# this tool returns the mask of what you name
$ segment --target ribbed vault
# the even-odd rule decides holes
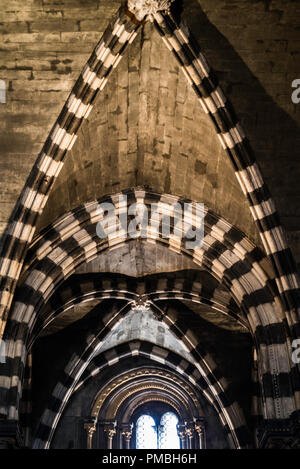
[[[300,398],[299,370],[291,355],[291,341],[299,336],[299,282],[294,261],[273,200],[259,167],[260,162],[273,190],[277,183],[268,154],[276,154],[276,166],[282,154],[277,136],[274,145],[269,144],[260,112],[256,115],[248,108],[245,116],[245,93],[237,93],[239,71],[242,81],[247,74],[242,60],[218,30],[214,30],[196,0],[176,2],[171,9],[135,10],[135,2],[124,3],[99,39],[105,24],[100,21],[95,43],[100,39],[79,76],[51,131],[20,195],[1,242],[0,263],[0,333],[5,342],[5,361],[0,364],[0,412],[5,425],[21,425],[25,432],[26,447],[47,448],[57,445],[76,406],[80,404],[80,419],[94,418],[103,404],[103,418],[113,418],[124,410],[134,413],[143,402],[158,400],[174,407],[180,416],[180,386],[198,402],[199,416],[207,416],[211,433],[222,447],[240,448],[265,445],[263,433],[268,426],[284,431],[298,415]],[[143,205],[148,218],[133,242],[128,231],[114,231],[112,220],[105,236],[101,238],[97,230],[102,218],[98,205],[101,201],[112,204],[119,229],[124,209],[137,202]],[[185,228],[176,229],[183,205],[189,203],[195,212],[198,201],[205,205],[203,216],[204,230],[202,244],[187,248]],[[171,232],[165,237],[163,216],[153,230],[151,205],[170,203]],[[293,231],[290,214],[298,193],[287,211],[276,187],[274,193],[289,227]],[[169,392],[159,373],[181,385]],[[109,15],[117,10],[118,2],[107,2],[101,7]],[[142,376],[133,376],[129,384],[123,376],[143,368]],[[285,117],[268,100],[267,111]],[[243,130],[239,120],[239,110],[244,124],[250,121],[250,132]],[[123,389],[110,394],[110,385],[117,382]],[[283,176],[283,200],[288,198],[289,191]],[[211,19],[215,15],[204,0],[203,7]],[[206,62],[205,45],[216,71]],[[155,368],[152,386],[146,375]],[[289,175],[296,156],[291,150]],[[69,82],[62,77],[59,82],[69,90]],[[266,94],[255,84],[256,96]],[[216,46],[207,44],[207,38],[216,39]],[[196,229],[194,217],[190,214],[191,227]],[[82,401],[85,390],[88,397],[86,406]],[[107,412],[109,398],[114,405]],[[227,99],[232,94],[234,106]],[[218,75],[225,91],[219,87]]]

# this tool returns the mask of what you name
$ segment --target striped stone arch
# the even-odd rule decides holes
[[[61,381],[57,383],[50,398],[48,406],[44,411],[33,439],[33,449],[49,449],[56,428],[60,418],[71,396],[75,392],[91,378],[102,372],[106,368],[130,357],[143,356],[177,371],[200,391],[216,411],[226,432],[231,447],[239,449],[251,446],[251,437],[247,429],[242,411],[238,403],[229,399],[226,390],[228,384],[219,372],[212,359],[208,354],[204,356],[194,365],[176,353],[150,342],[137,340],[121,344],[97,355],[97,351],[103,342],[93,337],[93,342],[89,337],[90,342],[84,353],[80,356],[73,357],[65,369]]]
[[[238,181],[248,201],[252,215],[258,227],[264,247],[273,267],[277,287],[291,336],[296,338],[300,335],[299,326],[300,297],[299,292],[299,282],[294,261],[278,218],[274,203],[266,186],[247,139],[236,117],[234,110],[219,86],[217,78],[185,25],[177,23],[169,9],[173,0],[163,2],[153,1],[150,10],[144,2],[130,0],[128,4],[122,6],[97,45],[74,86],[32,170],[11,216],[2,240],[2,247],[0,255],[0,313],[1,323],[0,334],[3,335],[14,293],[28,247],[33,238],[38,217],[42,212],[54,183],[62,168],[67,153],[72,147],[77,137],[81,124],[89,115],[98,92],[103,89],[111,72],[118,64],[128,45],[133,41],[144,22],[148,20],[153,21],[165,44],[175,56],[185,76],[195,91],[204,110],[212,120],[221,143],[233,164]]]
[[[40,312],[30,336],[29,349],[41,332],[54,320],[77,304],[90,302],[95,300],[116,299],[127,301],[134,306],[139,302],[143,302],[154,305],[169,299],[189,301],[208,306],[217,311],[232,318],[248,329],[247,320],[242,316],[239,308],[228,291],[213,278],[209,279],[211,284],[207,285],[208,276],[203,277],[206,272],[195,272],[192,278],[167,273],[156,275],[151,275],[138,279],[117,274],[72,275],[52,296]]]
[[[182,379],[182,375],[174,370],[166,369],[160,365],[151,365],[136,366],[114,376],[98,388],[97,392],[92,401],[89,414],[92,420],[96,420],[102,412],[106,399],[116,392],[123,391],[125,386],[129,383],[133,388],[135,393],[142,383],[142,389],[149,389],[148,385],[150,380],[158,378],[158,389],[165,391],[167,385],[174,391],[174,395],[178,405],[176,411],[181,407],[181,411],[184,410],[184,416],[180,411],[181,418],[186,420],[189,415],[194,416],[196,412],[197,417],[204,417],[203,409],[195,390],[186,379]],[[115,404],[111,409],[105,409],[106,418],[112,419],[116,416],[124,402],[129,397],[128,394],[132,394],[130,389],[129,393],[122,395],[121,399],[113,397]],[[124,423],[129,421],[134,412],[139,407],[140,402],[132,408],[127,410],[121,418]],[[74,393],[82,388],[84,389],[88,386],[90,379],[86,378],[81,380],[74,389]],[[145,396],[139,396],[138,401],[147,402]],[[178,393],[178,383],[182,391]],[[92,363],[91,361],[89,369],[91,369]],[[138,377],[138,383],[134,382]],[[167,397],[167,393],[164,393],[164,397]],[[155,382],[150,384],[155,386]]]
[[[89,262],[105,251],[116,248],[129,241],[130,237],[124,231],[120,221],[118,226],[122,228],[119,233],[110,232],[104,240],[96,235],[98,221],[103,220],[103,213],[99,208],[99,201],[113,204],[117,219],[124,214],[124,194],[128,204],[143,203],[149,214],[146,242],[161,243],[169,249],[190,257],[200,268],[206,270],[229,289],[249,326],[258,359],[258,379],[261,390],[261,406],[263,419],[287,418],[298,408],[297,393],[299,384],[291,359],[290,341],[281,304],[272,290],[274,284],[265,271],[268,261],[261,252],[238,230],[223,219],[206,210],[204,214],[204,237],[202,246],[197,246],[192,250],[185,250],[185,232],[164,238],[162,227],[162,217],[157,232],[151,228],[151,204],[169,204],[171,225],[176,226],[177,214],[171,207],[183,206],[186,200],[165,194],[161,195],[147,192],[141,188],[115,195],[85,204],[61,217],[58,221],[43,231],[32,243],[12,308],[12,313],[5,332],[7,355],[6,365],[0,365],[0,377],[2,412],[10,419],[17,419],[23,374],[30,338],[39,317],[41,310],[60,286],[81,264]],[[193,335],[181,317],[169,326],[174,330],[183,331],[184,339],[192,355],[197,357],[202,345],[191,342]],[[194,229],[193,216],[190,221]]]
[[[127,302],[127,306],[136,307],[140,302],[148,305],[156,315],[158,319],[162,320],[165,313],[159,305],[167,300],[180,300],[204,305],[235,320],[248,331],[249,325],[245,317],[241,315],[240,309],[231,296],[230,292],[215,279],[204,271],[194,271],[192,276],[188,272],[168,273],[151,275],[138,279],[119,274],[96,274],[72,275],[52,296],[41,311],[31,334],[28,349],[30,350],[42,331],[47,328],[50,323],[76,305],[96,300],[119,300]],[[261,418],[260,393],[258,388],[252,398],[252,416],[258,423]],[[254,389],[258,382],[255,370],[258,366],[254,364],[252,380]],[[31,408],[29,403],[26,408]]]
[[[129,309],[137,306],[140,302],[144,302],[152,310],[159,320],[164,321],[175,333],[180,342],[184,336],[183,331],[173,327],[180,324],[178,315],[167,313],[159,307],[160,302],[170,299],[177,299],[206,305],[219,312],[231,317],[247,328],[247,321],[239,315],[240,311],[237,305],[232,299],[229,292],[211,277],[209,286],[207,282],[208,278],[207,272],[194,272],[192,278],[183,277],[178,275],[168,274],[151,275],[141,279],[131,278],[118,274],[98,274],[90,276],[84,275],[72,275],[52,297],[41,311],[31,335],[28,346],[29,350],[42,330],[46,329],[52,320],[70,309],[73,305],[94,300],[118,300],[125,302],[121,312],[123,318]],[[27,392],[22,397],[20,407],[20,419],[23,424],[26,436],[26,445],[31,447],[31,436],[30,419],[31,408],[30,385],[26,383],[31,377],[31,354],[29,351],[29,362],[25,369],[23,388]],[[110,322],[110,315],[103,322],[109,324],[105,327],[110,331],[116,322]],[[82,380],[76,387],[74,393],[86,381]],[[221,380],[226,392],[228,401],[228,391],[224,380]],[[214,366],[216,375],[220,377],[221,371]],[[254,415],[258,420],[259,412],[255,411]],[[192,341],[196,344],[196,338]],[[226,424],[226,429],[230,428]]]

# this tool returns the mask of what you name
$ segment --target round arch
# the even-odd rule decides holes
[[[127,384],[132,384],[133,380],[137,380],[138,385],[143,384],[155,385],[158,384],[162,390],[168,387],[174,388],[176,394],[180,394],[185,412],[181,414],[183,418],[187,417],[188,411],[193,416],[204,416],[196,394],[191,385],[180,377],[175,372],[156,367],[140,367],[119,375],[111,380],[103,387],[99,391],[93,403],[91,410],[90,417],[94,420],[98,419],[102,408],[105,406],[105,402],[111,399],[112,393],[115,401],[115,406],[110,406],[105,410],[105,414],[101,414],[102,418],[107,419],[114,419],[122,403],[128,396],[123,396],[119,397],[120,390],[123,391],[126,385],[126,393],[128,393]],[[126,411],[122,416],[122,420],[126,423],[131,415]],[[88,381],[80,381],[74,390],[75,393]],[[133,394],[129,389],[129,395]]]

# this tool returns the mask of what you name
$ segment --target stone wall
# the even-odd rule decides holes
[[[94,1],[70,0],[65,1],[51,0],[17,0],[10,2],[0,0],[0,32],[1,36],[0,53],[0,79],[5,81],[7,89],[7,104],[0,104],[0,218],[0,231],[2,231],[40,150],[65,101],[72,86],[96,43],[101,36],[109,20],[119,6],[119,1],[109,0]]]
[[[130,47],[103,92],[99,95],[95,106],[87,121],[83,125],[79,133],[79,137],[68,157],[53,190],[39,223],[39,227],[45,226],[52,220],[83,202],[131,187],[143,185],[161,193],[165,192],[195,200],[203,203],[247,233],[254,241],[259,242],[259,238],[248,208],[248,204],[239,187],[229,160],[224,153],[210,121],[204,113],[192,89],[188,84],[175,59],[163,43],[160,37],[151,24],[147,24]]]
[[[184,15],[197,39],[221,80],[223,88],[233,104],[250,140],[264,177],[270,189],[297,260],[300,261],[300,187],[299,183],[300,173],[299,157],[300,141],[300,105],[293,104],[291,99],[292,89],[291,84],[294,79],[300,78],[300,2],[288,0],[183,0]],[[198,11],[201,4],[202,12]]]
[[[233,172],[193,94],[186,86],[175,63],[148,25],[131,48],[102,95],[84,128],[55,186],[39,226],[43,226],[68,209],[105,193],[140,184],[146,184],[156,189],[190,197],[203,202],[247,233],[253,241],[258,242],[257,231],[252,222],[246,202],[235,180]],[[300,2],[282,0],[268,1],[238,0],[183,0],[183,13],[220,79],[246,129],[289,236],[295,254],[300,260],[299,199],[299,143],[300,106],[291,103],[291,81],[300,77],[300,39],[299,34]],[[0,104],[0,232],[4,229],[6,222],[32,166],[75,80],[110,18],[121,2],[112,0],[46,0],[15,0],[9,3],[0,0],[0,29],[2,41],[0,47],[0,79],[4,79],[7,87],[7,104]]]

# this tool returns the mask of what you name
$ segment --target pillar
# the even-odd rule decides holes
[[[187,437],[188,444],[188,447],[185,449],[193,449],[193,445],[194,429],[194,424],[192,423],[188,423],[186,424],[186,428],[185,432]]]
[[[116,433],[116,429],[117,423],[115,422],[108,422],[110,423],[106,423],[104,427],[104,431],[107,435],[107,449],[112,449],[113,439],[113,438]]]
[[[195,422],[195,431],[196,431],[198,435],[199,447],[201,449],[205,449],[205,431],[204,424],[203,420],[199,419],[198,418]]]
[[[87,449],[92,449],[92,447],[93,435],[96,429],[95,422],[89,422],[84,424],[84,427],[87,432]]]
[[[125,441],[125,449],[130,449],[130,443],[132,435],[133,424],[123,424],[122,427],[121,431],[122,439],[122,447],[123,449],[123,444]]]
[[[181,449],[188,449],[187,445],[186,444],[186,425],[184,424],[178,424],[177,426],[177,430],[181,445]]]

